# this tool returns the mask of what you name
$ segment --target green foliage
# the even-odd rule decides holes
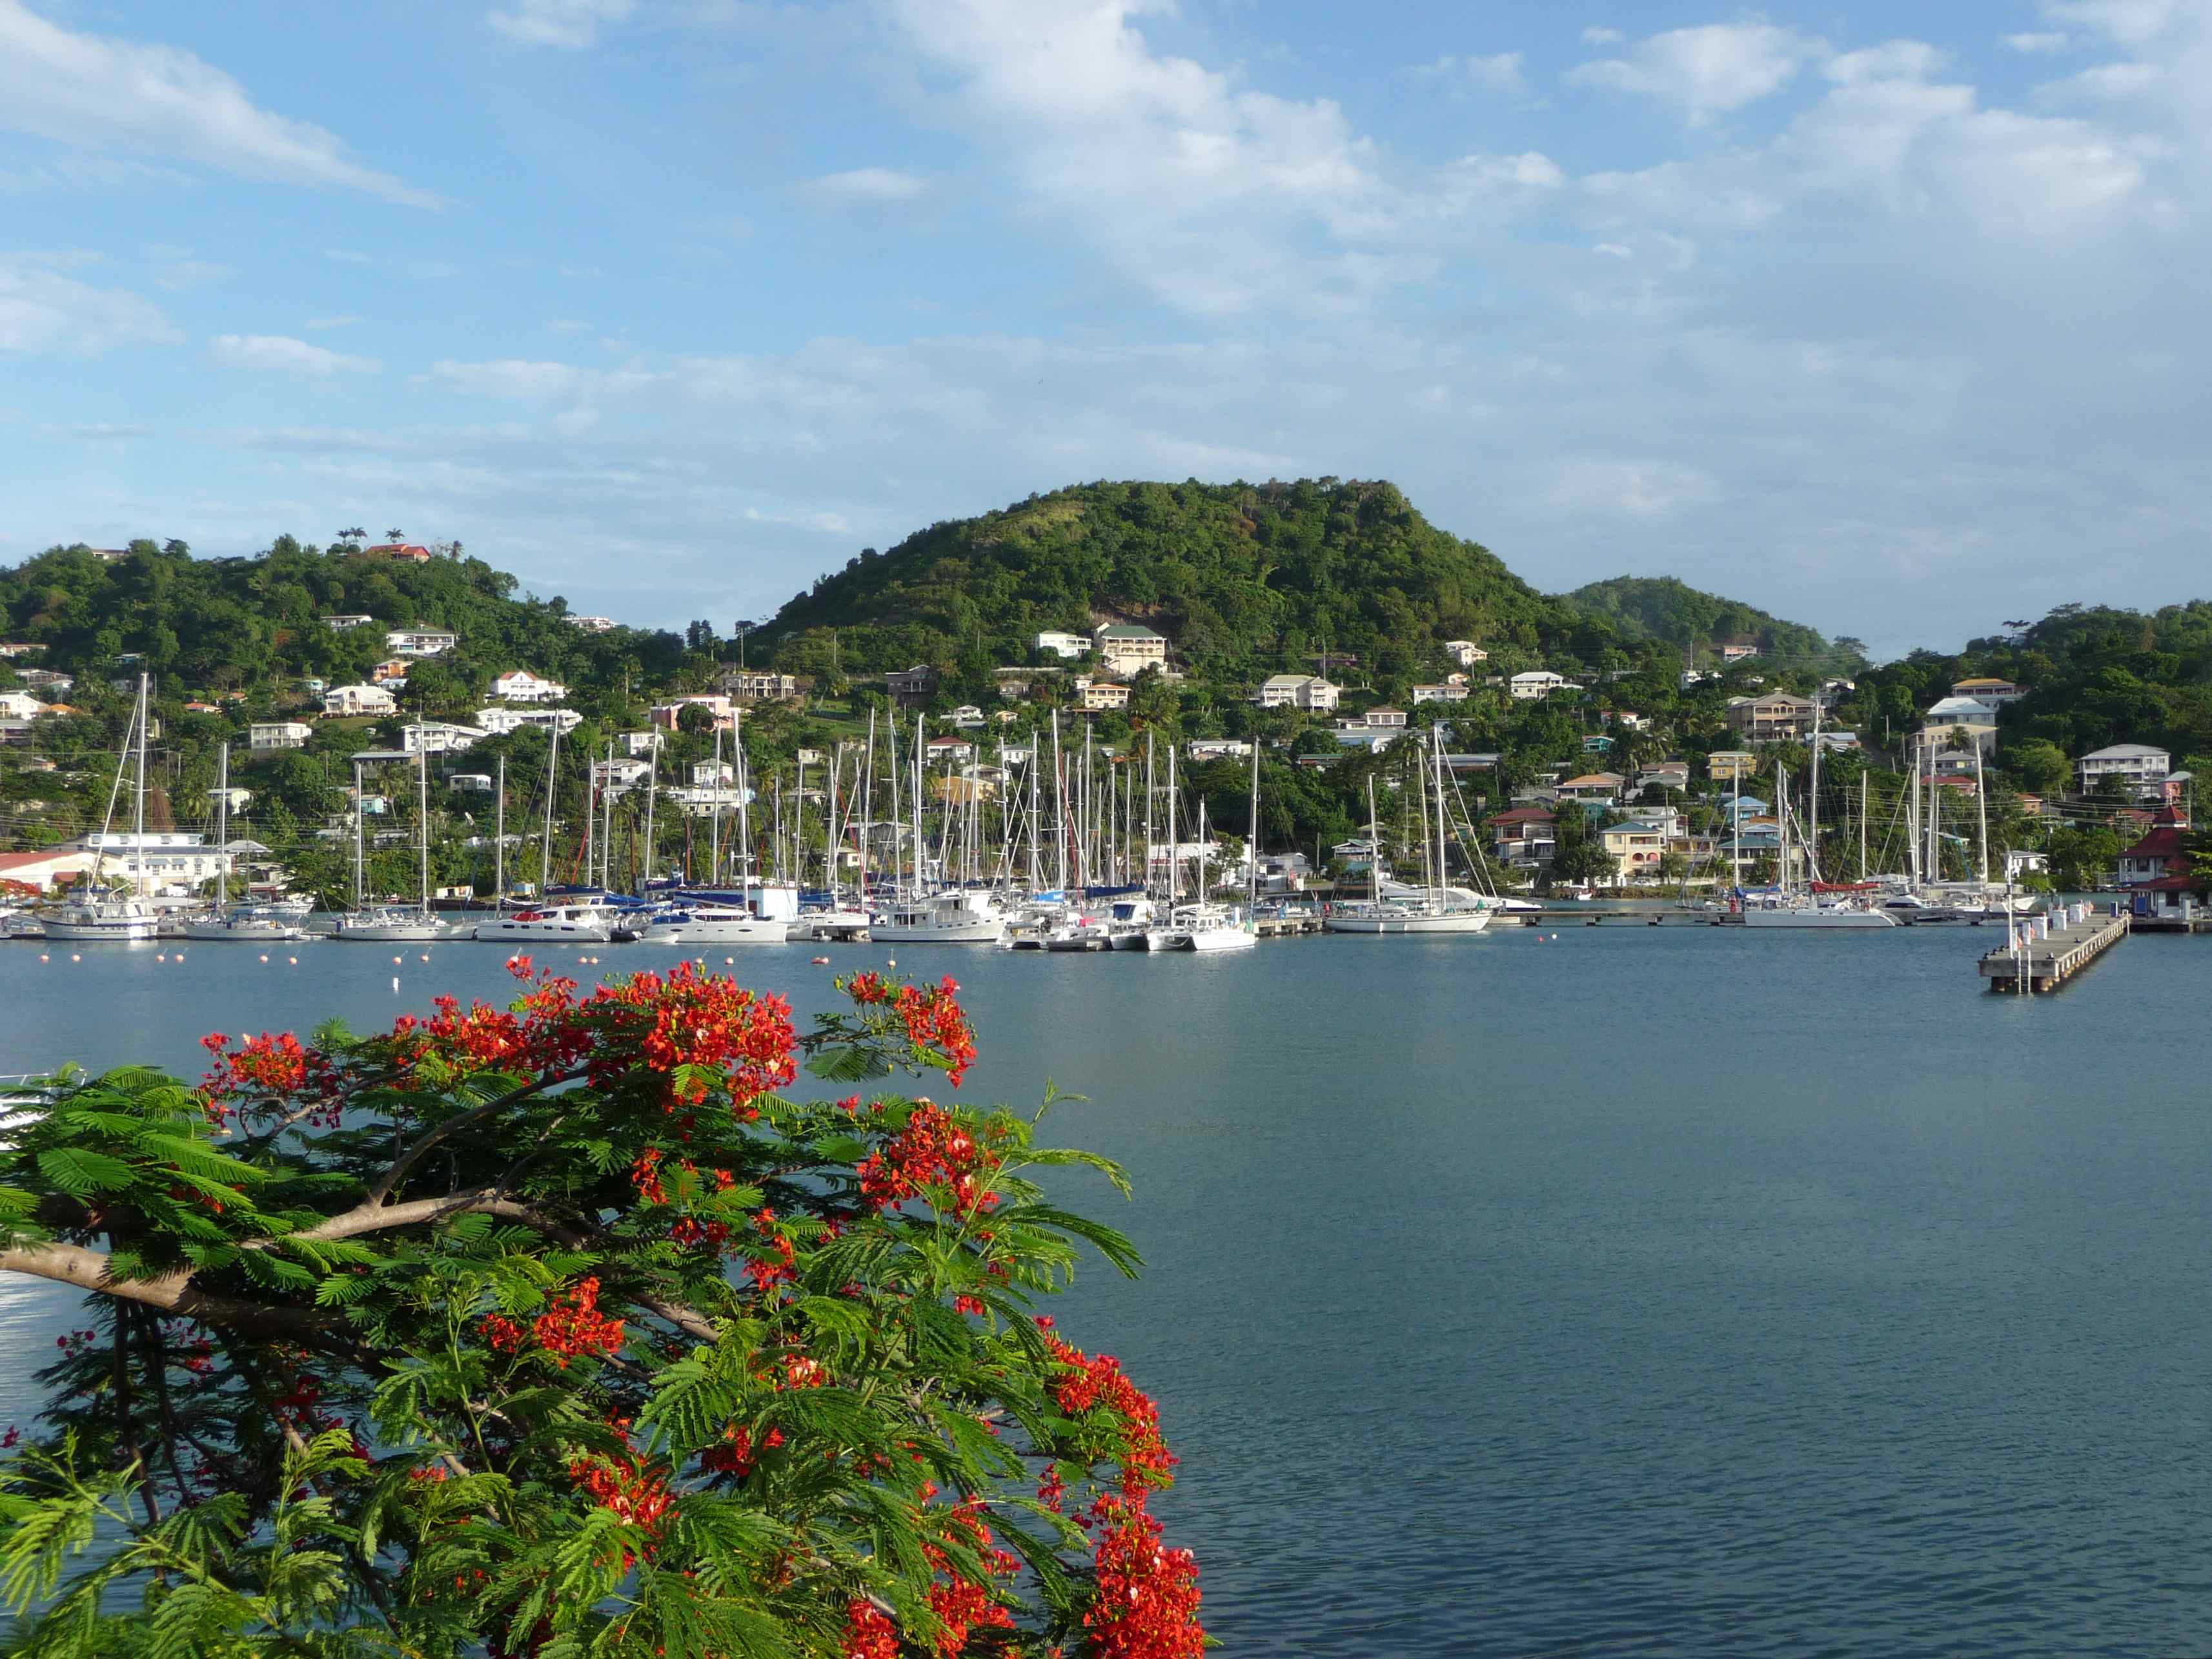
[[[1844,672],[1856,665],[1852,651],[1832,644],[1814,629],[1778,619],[1752,606],[1692,588],[1677,579],[1621,577],[1584,586],[1565,595],[1563,601],[1575,610],[1609,620],[1626,641],[1655,640],[1689,650],[1706,649],[1723,642],[1757,645],[1764,659],[1798,668],[1818,667],[1826,672]]]

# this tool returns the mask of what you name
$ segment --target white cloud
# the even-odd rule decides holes
[[[2069,44],[2069,37],[2063,32],[2028,32],[2010,33],[2002,37],[2004,44],[2014,52],[2026,55],[2049,55],[2063,52]]]
[[[2051,20],[2097,31],[2126,46],[2144,46],[2188,22],[2203,21],[2203,0],[2045,0],[2043,10]]]
[[[1925,81],[1944,65],[1945,54],[1929,44],[1910,40],[1894,40],[1883,45],[1831,57],[1823,66],[1823,73],[1830,81],[1845,85],[1879,81]]]
[[[52,261],[22,256],[0,257],[0,352],[27,354],[54,352],[93,355],[125,343],[173,341],[179,337],[159,308],[138,295],[123,290],[96,288],[61,274]]]
[[[1392,243],[1394,194],[1377,172],[1376,153],[1332,100],[1296,101],[1244,88],[1229,75],[1153,50],[1137,23],[1162,0],[888,0],[891,12],[930,65],[954,82],[945,97],[952,113],[1004,156],[1032,209],[1096,244],[1115,267],[1166,303],[1194,313],[1229,316],[1276,298],[1321,311],[1355,303],[1399,272],[1401,251]]]
[[[2098,100],[2135,99],[2154,88],[2166,78],[2166,70],[2155,64],[2145,62],[2122,62],[2094,66],[2038,90],[2046,96],[2063,98],[2070,96]]]
[[[492,10],[486,17],[492,28],[521,43],[575,50],[588,47],[596,42],[600,27],[624,21],[635,10],[635,0],[516,0],[509,10]]]
[[[1477,92],[1501,96],[1522,97],[1528,92],[1524,73],[1524,55],[1517,51],[1484,56],[1443,56],[1419,70],[1422,75],[1443,81],[1457,93]]]
[[[432,365],[431,374],[474,395],[510,398],[559,398],[571,396],[586,383],[585,372],[558,362],[510,359],[474,363],[444,359]]]
[[[250,178],[354,190],[410,206],[435,205],[437,198],[349,159],[340,139],[318,125],[279,116],[256,106],[235,79],[182,49],[70,31],[33,13],[20,0],[0,0],[0,129],[13,129],[60,143],[149,151],[165,161],[195,162]]]
[[[1616,28],[1601,26],[1591,26],[1584,28],[1580,34],[1583,44],[1593,46],[1607,46],[1620,44],[1626,38],[1623,32]]]
[[[1666,32],[1642,40],[1626,56],[1579,64],[1567,76],[1572,82],[1644,95],[1680,106],[1697,125],[1771,96],[1790,82],[1806,62],[1825,53],[1822,43],[1764,22],[1698,26]]]
[[[210,347],[217,359],[234,367],[327,376],[342,372],[372,373],[380,366],[373,359],[336,353],[290,337],[227,334],[213,337]]]
[[[853,203],[890,203],[911,200],[927,192],[928,182],[915,174],[880,167],[867,167],[825,175],[809,180],[804,187],[809,193],[826,200]]]
[[[320,331],[356,325],[366,319],[356,314],[341,314],[313,318],[306,320],[304,326],[310,331]]]

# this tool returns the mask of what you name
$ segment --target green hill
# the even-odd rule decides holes
[[[1170,637],[1181,659],[1200,677],[1226,679],[1297,668],[1318,651],[1357,653],[1385,673],[1428,659],[1447,638],[1538,652],[1571,637],[1576,618],[1516,576],[1487,550],[1433,527],[1389,483],[1323,480],[1258,485],[1102,482],[1054,491],[973,519],[934,524],[881,555],[870,549],[784,607],[766,632],[784,665],[805,672],[830,667],[830,630],[837,630],[836,665],[850,675],[927,663],[1024,662],[1038,630],[1086,631],[1105,617],[1143,622]]]
[[[1768,660],[1828,659],[1839,648],[1849,656],[1863,656],[1853,640],[1832,644],[1814,629],[1777,618],[1751,605],[1700,591],[1671,577],[1642,578],[1626,575],[1587,585],[1561,597],[1560,602],[1583,616],[1607,622],[1629,641],[1656,641],[1686,650],[1716,647],[1723,644],[1753,644]]]

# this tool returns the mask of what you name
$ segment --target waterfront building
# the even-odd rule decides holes
[[[100,831],[83,836],[82,846],[98,858],[102,872],[115,872],[135,887],[171,884],[193,885],[228,874],[232,862],[230,853],[208,845],[200,833],[170,831]]]
[[[1601,848],[1613,866],[1609,879],[1613,885],[1641,884],[1657,878],[1659,865],[1666,851],[1667,836],[1662,829],[1638,821],[1603,829],[1599,832]]]
[[[1492,839],[1493,856],[1500,862],[1518,869],[1533,870],[1550,862],[1557,848],[1556,815],[1547,808],[1532,805],[1513,807],[1492,816],[1486,823]]]

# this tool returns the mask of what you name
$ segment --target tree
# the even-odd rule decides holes
[[[50,1370],[52,1435],[0,1462],[10,1596],[42,1607],[16,1639],[41,1655],[629,1656],[1000,1654],[1062,1642],[1087,1653],[1195,1659],[1204,1644],[1190,1556],[1163,1548],[1148,1500],[1172,1475],[1156,1411],[1111,1359],[1073,1347],[1033,1304],[1062,1285],[1082,1243],[1133,1272],[1127,1241],[1047,1201],[1033,1171],[1103,1159],[1033,1146],[1034,1119],[883,1093],[829,1103],[783,1098],[799,1067],[850,1086],[905,1066],[959,1084],[975,1045],[950,981],[928,991],[861,973],[845,983],[854,1006],[798,1038],[784,1004],[690,970],[640,974],[590,994],[518,962],[526,992],[507,1011],[453,1003],[382,1034],[206,1039],[213,1066],[199,1090],[143,1069],[54,1079],[52,1106],[0,1156],[9,1203],[0,1268],[92,1287],[94,1310]]]
[[[693,702],[684,705],[678,711],[677,722],[679,732],[692,733],[711,732],[717,723],[714,710],[705,704]]]
[[[2063,750],[2046,739],[2033,738],[2011,746],[2005,752],[2005,767],[2027,791],[2047,797],[2062,793],[2071,781],[2073,769]]]

